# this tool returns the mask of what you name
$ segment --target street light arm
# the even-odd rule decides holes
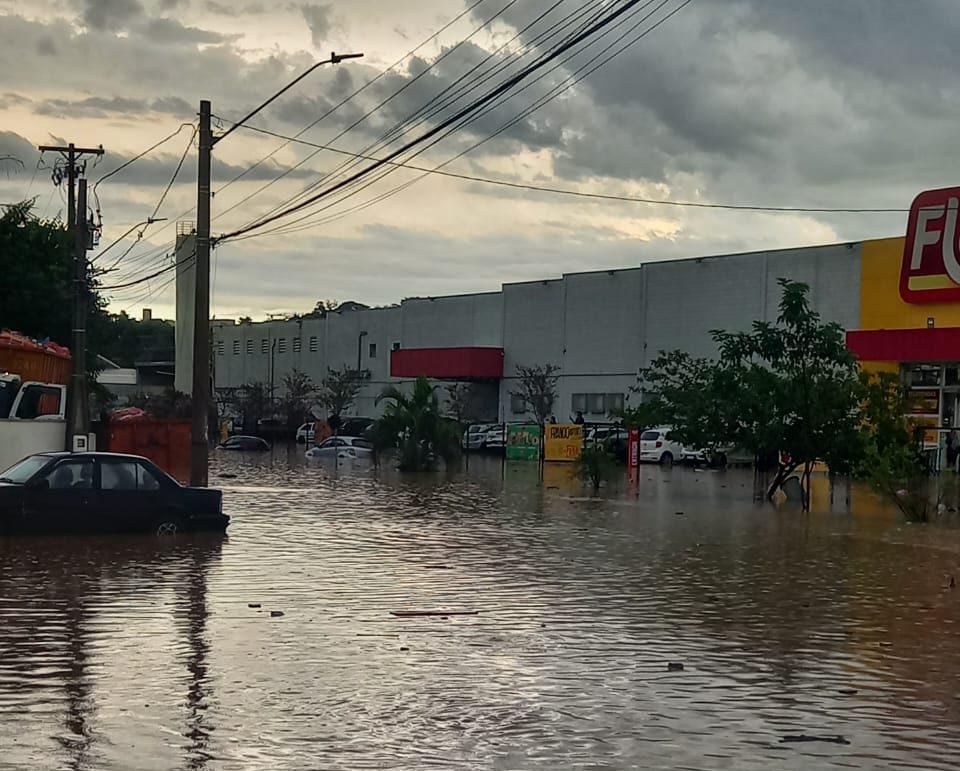
[[[261,111],[323,64],[337,64],[344,60],[362,57],[363,53],[341,54],[331,53],[330,58],[316,63],[245,116],[240,120],[236,122],[222,134],[212,139],[212,144],[215,145],[225,138],[255,115]]]

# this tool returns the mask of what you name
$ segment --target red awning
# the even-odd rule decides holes
[[[846,336],[847,347],[863,361],[892,361],[896,362],[937,361],[960,361],[960,328],[917,328],[915,329],[865,330],[847,331]]]
[[[432,378],[465,380],[478,379],[502,379],[504,354],[502,348],[486,347],[452,347],[442,348],[398,349],[391,352],[391,377],[413,377],[424,376]]]

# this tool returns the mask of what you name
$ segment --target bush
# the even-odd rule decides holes
[[[602,483],[611,479],[617,469],[615,457],[602,446],[585,447],[582,451],[575,468],[575,473],[583,482],[590,482],[594,489],[599,489]]]

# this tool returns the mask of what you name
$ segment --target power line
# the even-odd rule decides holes
[[[135,280],[113,285],[103,286],[99,287],[101,291],[108,291],[125,288],[143,283],[186,264],[190,260],[194,259],[196,252],[194,251],[188,256],[148,275]],[[173,253],[166,255],[172,257]]]
[[[489,178],[425,167],[397,161],[387,161],[388,165],[420,172],[475,182],[531,191],[596,199],[657,205],[695,208],[782,213],[904,213],[910,210],[899,208],[839,208],[817,207],[777,206],[696,202],[605,194]],[[379,161],[377,157],[360,154],[321,144],[285,136],[273,131],[247,124],[243,128],[263,134],[292,141],[323,150],[364,160]]]
[[[220,240],[225,240],[262,227],[281,218],[300,210],[323,197],[331,194],[363,176],[368,174],[412,148],[439,134],[442,130],[463,118],[481,109],[485,106],[533,73],[547,65],[561,54],[609,25],[640,2],[640,0],[629,0],[626,4],[611,12],[553,52],[532,63],[473,103],[468,105],[427,132],[396,150],[385,158],[302,202],[263,219],[245,228],[227,234]]]
[[[557,30],[573,18],[584,15],[598,5],[592,0],[588,1],[537,35],[517,53],[481,73],[463,86],[457,88],[466,79],[557,8],[565,0],[558,0],[519,30],[501,46],[490,52],[481,60],[411,114],[397,122],[361,151],[367,153],[374,152],[385,147],[401,138],[410,131],[424,124],[432,117],[464,96],[468,94],[520,60],[544,41],[556,35]],[[340,177],[359,165],[356,160],[342,163],[336,168],[320,177],[301,191],[267,211],[266,216],[305,197],[324,182]],[[595,20],[604,12],[602,7],[591,16]],[[316,157],[314,152],[303,161]]]
[[[413,83],[435,67],[444,59],[479,32],[490,24],[519,0],[510,0],[507,4],[474,29],[468,36],[446,51],[415,77],[407,82],[378,104],[333,137],[330,141],[335,141],[353,129],[371,115],[383,107]],[[261,193],[316,156],[316,152],[309,155],[271,180],[218,214],[215,219],[219,219]],[[471,8],[476,7],[480,2],[476,2]]]
[[[436,169],[440,169],[494,138],[557,97],[582,79],[588,76],[667,21],[692,1],[686,1],[597,64],[593,64],[667,4],[668,0],[662,0],[660,5],[582,65],[577,70],[514,118],[501,126],[491,134],[439,165]],[[425,177],[425,173],[365,202],[308,224],[292,227],[340,203],[391,173],[394,169],[388,169],[353,192],[286,226],[280,226],[264,234],[290,233],[311,228],[340,218],[353,212],[367,208],[408,188]],[[415,157],[428,149],[457,129],[455,128],[410,156]],[[550,70],[524,86],[521,92],[563,65],[558,64]],[[457,128],[461,128],[495,109],[496,105],[486,109],[483,113],[472,117]],[[629,16],[631,17],[654,1],[650,1]],[[613,28],[599,37],[605,37]]]
[[[506,95],[499,101],[486,107],[483,111],[473,115],[468,115],[466,119],[458,125],[451,125],[457,123],[460,116],[456,115],[451,119],[438,127],[446,129],[451,126],[446,132],[415,152],[407,159],[415,157],[449,136],[453,133],[478,120],[507,101],[531,87],[561,67],[572,58],[586,50],[651,5],[656,0],[648,0],[639,7],[631,7],[638,3],[634,2],[623,6],[616,13],[622,13],[632,8],[632,11],[610,28],[605,30],[594,40],[588,43],[583,49],[556,63],[553,67],[542,73],[538,77],[527,83],[514,93]],[[580,26],[573,34],[549,49],[545,55],[549,58],[556,58],[558,54],[565,52],[584,39],[589,33],[584,33],[584,29],[588,26],[592,29],[596,27],[594,23],[603,11],[592,16],[585,24]],[[386,168],[377,176],[363,184],[359,188],[314,212],[291,223],[287,223],[287,227],[294,225],[307,219],[342,202],[348,198],[360,192],[394,171],[394,168]],[[541,101],[541,103],[528,108],[512,121],[502,126],[494,133],[441,165],[445,165],[458,158],[502,132],[545,103]],[[365,208],[405,189],[415,183],[419,179],[414,179],[382,195],[339,214],[331,217],[338,217],[359,209]],[[662,0],[659,6],[649,13],[616,40],[620,40],[634,30],[641,24],[650,18],[671,0]],[[687,4],[691,0],[686,0],[686,2],[644,32],[640,38],[650,32],[669,18]],[[346,187],[363,175],[358,174],[342,183],[339,187]],[[267,232],[281,232],[282,226]],[[393,155],[400,155],[406,148],[402,148]],[[610,49],[608,45],[598,56]],[[307,201],[302,206],[307,206],[311,202]],[[324,222],[330,221],[329,217],[321,221]],[[598,58],[595,56],[588,64]],[[415,143],[410,143],[405,147],[409,147]],[[559,94],[555,94],[552,98]]]

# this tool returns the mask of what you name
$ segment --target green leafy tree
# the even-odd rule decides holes
[[[333,370],[328,370],[328,374],[323,378],[316,393],[317,400],[329,414],[341,415],[352,407],[359,393],[363,379],[362,372],[344,365],[341,369]]]
[[[280,405],[281,412],[289,429],[296,429],[307,417],[315,400],[317,389],[310,376],[298,369],[294,369],[283,377],[283,386],[284,390]]]
[[[664,413],[663,406],[659,400],[648,400],[633,406],[626,406],[613,412],[611,416],[620,420],[627,429],[637,428],[641,431],[660,425],[664,419]]]
[[[851,439],[858,432],[861,389],[857,362],[846,346],[844,332],[837,323],[824,323],[810,305],[807,284],[780,278],[782,296],[776,322],[756,321],[748,332],[712,331],[711,335],[718,348],[718,360],[697,359],[681,352],[662,353],[641,376],[644,385],[663,406],[665,421],[674,427],[675,436],[686,444],[708,448],[731,446],[748,449],[759,459],[777,456],[777,473],[767,493],[770,498],[792,473],[801,468],[804,508],[809,508],[810,473],[815,460],[828,459],[839,467],[851,468],[859,448]]]
[[[261,419],[272,417],[272,403],[269,384],[260,382],[251,382],[240,387],[233,393],[233,407],[246,431],[256,431],[258,423]]]
[[[403,471],[418,471],[432,469],[440,458],[448,463],[460,456],[460,428],[455,422],[443,417],[436,387],[431,385],[427,379],[421,376],[416,380],[413,390],[409,395],[392,386],[385,389],[377,399],[378,403],[382,400],[388,401],[383,417],[377,422],[376,435],[378,444],[397,447],[399,451],[399,468]]]
[[[554,410],[554,404],[556,400],[558,379],[556,373],[560,370],[559,366],[548,363],[543,365],[527,366],[517,365],[518,388],[510,392],[511,396],[518,398],[522,401],[528,411],[533,413],[538,424],[543,426]]]

